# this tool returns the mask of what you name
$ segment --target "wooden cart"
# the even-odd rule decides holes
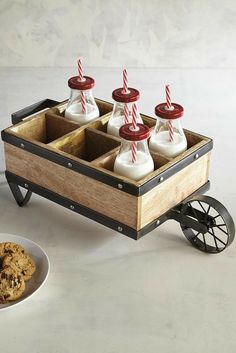
[[[202,195],[209,187],[208,175],[209,171],[210,152],[213,146],[213,142],[210,138],[185,130],[188,146],[187,150],[175,158],[168,158],[156,153],[152,153],[156,170],[137,182],[113,173],[113,165],[120,146],[120,139],[107,134],[107,123],[113,107],[111,103],[96,99],[100,112],[100,118],[95,121],[81,127],[75,122],[64,118],[64,112],[67,102],[60,103],[47,99],[22,110],[12,115],[12,126],[2,131],[2,137],[5,146],[6,176],[9,186],[19,206],[26,205],[33,191],[42,196],[98,222],[134,239],[138,239],[160,225],[168,219],[174,219],[179,222],[184,234],[193,245],[200,250],[211,253],[218,253],[231,244],[234,238],[235,230],[233,221],[229,213],[221,203],[211,197]],[[152,129],[155,124],[155,119],[141,114],[144,123]],[[27,189],[27,193],[23,196],[20,187]]]

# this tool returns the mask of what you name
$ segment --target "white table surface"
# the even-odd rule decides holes
[[[169,221],[138,241],[130,239],[34,194],[26,207],[20,208],[15,203],[2,174],[0,184],[0,231],[24,236],[40,244],[48,253],[51,263],[51,273],[45,286],[32,299],[17,307],[0,313],[0,335],[1,353],[37,353],[70,353],[74,352],[89,353],[155,353],[182,353],[186,352],[229,353],[236,351],[236,288],[235,243],[221,254],[207,255],[195,250],[185,239],[177,222]],[[173,100],[182,104],[185,108],[184,127],[214,138],[214,146],[210,171],[211,189],[208,193],[223,203],[235,219],[236,213],[235,164],[236,107],[235,102],[235,70],[179,70],[129,69],[130,85],[139,88],[141,92],[140,111],[152,115],[155,104],[164,100],[164,83],[171,83]],[[1,69],[0,129],[10,126],[10,113],[45,98],[63,100],[68,97],[67,78],[77,72],[71,69]],[[95,96],[111,101],[111,91],[121,84],[120,69],[87,69],[85,73],[97,78]],[[0,171],[4,171],[3,143],[0,144]]]

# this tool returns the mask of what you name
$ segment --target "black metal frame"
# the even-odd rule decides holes
[[[179,205],[170,210],[157,219],[147,225],[138,231],[122,223],[112,219],[82,205],[53,192],[17,175],[16,175],[6,170],[5,175],[13,195],[18,205],[23,207],[28,202],[32,193],[33,192],[62,206],[89,218],[103,225],[119,232],[131,238],[136,240],[150,232],[169,219],[174,219],[180,223],[184,223],[190,227],[198,230],[205,231],[205,226],[193,220],[185,215],[181,214]],[[186,200],[194,195],[203,194],[210,188],[210,183],[209,181],[188,197]],[[27,190],[26,196],[24,198],[21,192],[20,187],[21,187]]]
[[[141,186],[134,185],[114,176],[104,173],[101,171],[67,157],[51,150],[44,148],[37,144],[23,139],[14,135],[10,134],[3,130],[1,134],[3,141],[25,150],[39,156],[79,173],[101,182],[117,189],[117,188],[121,191],[136,196],[141,196],[143,195],[158,185],[198,159],[210,151],[213,147],[213,142],[210,138],[209,140],[210,141],[187,156],[168,168],[158,175],[149,180]],[[47,99],[12,114],[12,118],[13,124],[20,121],[25,117],[45,108],[52,107],[58,104],[58,102]]]
[[[49,99],[45,99],[43,100],[38,102],[31,105],[16,112],[11,115],[12,124],[14,125],[22,121],[22,119],[23,119],[28,116],[36,113],[44,109],[51,108],[59,104],[60,102],[53,100]]]

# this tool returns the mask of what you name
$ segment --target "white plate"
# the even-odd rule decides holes
[[[26,282],[26,288],[24,293],[21,298],[15,301],[10,302],[5,304],[0,304],[0,311],[8,309],[23,302],[28,299],[39,290],[46,281],[49,273],[50,265],[48,257],[42,248],[38,245],[32,241],[23,237],[5,233],[0,233],[0,243],[5,242],[13,242],[22,245],[35,262],[36,266],[36,270],[33,275],[31,280]]]

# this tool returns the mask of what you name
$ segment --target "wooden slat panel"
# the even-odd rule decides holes
[[[41,142],[46,144],[79,128],[79,125],[76,123],[67,119],[65,119],[53,113],[48,113],[43,112],[43,113],[37,115],[32,118],[24,120],[24,121],[17,124],[6,130],[15,135],[27,140],[32,141],[36,141]]]
[[[138,229],[142,228],[146,225],[160,216],[179,203],[208,181],[210,153],[209,152],[165,181],[148,192],[141,197],[140,212],[138,218]]]
[[[79,203],[113,219],[121,222],[135,229],[137,222],[137,197],[128,194],[88,177],[82,175],[24,150],[18,148],[5,142],[5,152],[6,166],[7,170],[58,194]]]
[[[24,138],[28,140],[35,140],[43,142],[46,142],[46,136],[47,136],[46,132],[45,113],[42,113],[36,117],[29,119],[24,120],[26,121],[21,122],[14,126],[9,129],[11,129],[10,133],[12,133],[16,135],[17,136]]]

